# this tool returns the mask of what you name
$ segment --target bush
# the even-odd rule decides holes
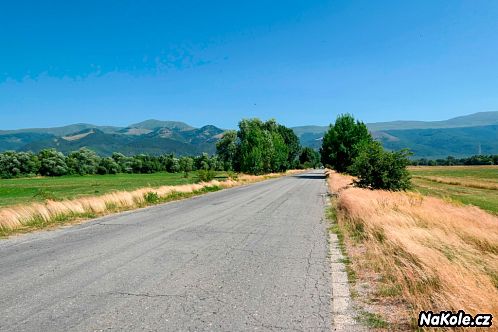
[[[144,195],[144,199],[146,203],[151,204],[156,204],[161,200],[156,192],[149,192],[145,194]]]
[[[214,179],[216,175],[216,172],[213,170],[199,170],[198,173],[199,180],[203,182],[208,182]]]
[[[411,185],[410,180],[410,175],[406,167],[410,164],[408,157],[411,154],[406,150],[395,152],[389,152],[384,150],[380,143],[374,141],[362,144],[359,149],[359,153],[349,170],[353,175],[357,176],[355,183],[358,187],[396,191],[409,189]]]

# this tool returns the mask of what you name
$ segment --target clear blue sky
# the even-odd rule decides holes
[[[3,2],[0,11],[0,129],[52,126],[81,122],[114,125],[124,125],[150,118],[184,121],[195,126],[211,124],[226,128],[235,127],[239,119],[245,117],[275,118],[286,125],[328,124],[340,113],[349,112],[367,122],[403,119],[436,120],[482,111],[498,110],[498,0],[434,1],[258,1],[20,1]]]

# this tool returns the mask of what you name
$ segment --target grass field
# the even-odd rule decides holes
[[[474,205],[498,215],[498,166],[418,166],[409,168],[413,178],[414,189],[425,195],[429,195],[451,200],[465,204]]]
[[[49,199],[53,200],[72,199],[87,196],[97,196],[116,191],[128,191],[146,187],[157,187],[169,185],[178,185],[198,182],[198,178],[195,172],[192,172],[187,179],[180,173],[131,174],[103,175],[75,176],[4,179],[0,180],[0,207],[35,202],[41,202]],[[217,178],[218,180],[225,179],[224,174],[219,173]]]

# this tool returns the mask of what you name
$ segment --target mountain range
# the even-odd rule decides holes
[[[148,120],[124,127],[110,126],[100,126],[89,124],[74,124],[62,127],[9,130],[0,130],[0,151],[11,150],[36,152],[45,148],[54,148],[65,153],[76,150],[82,147],[87,147],[102,155],[109,155],[113,152],[120,152],[127,155],[143,153],[154,154],[173,153],[177,155],[195,155],[205,152],[211,154],[215,152],[215,143],[225,130],[212,125],[195,128],[183,122],[171,121]],[[398,121],[366,124],[373,136],[381,142],[385,148],[392,150],[407,148],[413,152],[415,158],[443,158],[449,155],[463,157],[478,154],[498,154],[498,112],[482,112],[447,120],[427,122],[421,121]],[[293,129],[303,145],[319,149],[321,140],[328,126],[300,126]]]

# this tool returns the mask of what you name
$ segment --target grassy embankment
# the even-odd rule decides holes
[[[208,182],[200,182],[194,172],[186,179],[181,174],[159,173],[149,175],[137,174],[103,175],[50,178],[24,178],[8,180],[0,180],[0,237],[40,229],[53,227],[72,222],[77,222],[112,213],[134,209],[189,197],[209,192],[279,176],[284,174],[270,174],[261,176],[239,175],[234,179],[228,179],[225,174],[219,173],[215,180]]]
[[[444,199],[477,206],[494,214],[498,214],[498,166],[431,166],[409,167],[413,178],[414,189],[425,195],[440,197]]]
[[[498,313],[498,217],[475,207],[458,204],[412,192],[391,192],[350,187],[351,177],[331,172],[328,181],[332,192],[339,193],[331,200],[335,222],[331,228],[338,234],[348,258],[345,263],[352,283],[352,292],[363,314],[359,316],[372,326],[400,330],[416,329],[416,319],[420,310],[464,310],[468,313],[492,313],[495,317]]]

